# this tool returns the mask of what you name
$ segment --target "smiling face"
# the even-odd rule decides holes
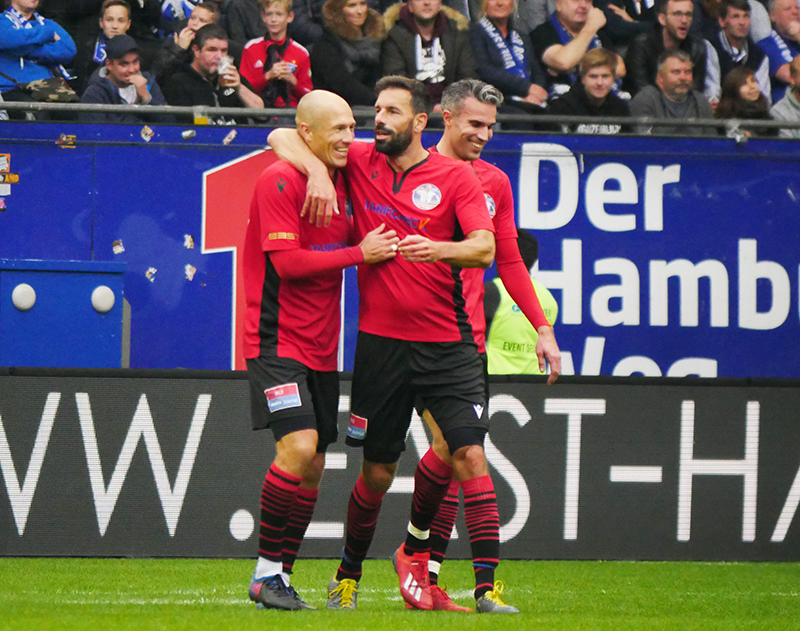
[[[140,73],[140,67],[139,52],[133,51],[115,60],[108,60],[106,66],[108,70],[108,78],[115,86],[124,88],[131,85],[130,77]]]
[[[473,161],[479,158],[486,143],[493,137],[493,126],[496,122],[496,107],[488,103],[484,103],[473,97],[467,97],[455,112],[445,111],[443,115],[445,126],[444,138],[454,153],[460,160]]]
[[[368,9],[366,0],[347,0],[342,10],[346,20],[352,25],[361,28],[364,24],[367,17]]]
[[[109,39],[117,35],[125,34],[128,30],[131,24],[128,11],[124,6],[117,5],[107,7],[100,21],[100,26],[106,38]]]
[[[412,144],[414,125],[416,117],[413,110],[411,93],[406,90],[398,88],[389,88],[382,91],[378,96],[376,103],[375,128],[374,134],[376,150],[386,155],[395,156],[402,154]]]
[[[328,114],[309,126],[306,141],[311,150],[330,170],[342,168],[346,165],[349,148],[354,141],[355,121],[349,107],[345,104],[330,108]]]
[[[760,89],[754,75],[751,72],[747,77],[739,89],[739,94],[743,100],[754,102],[758,100],[760,95]]]

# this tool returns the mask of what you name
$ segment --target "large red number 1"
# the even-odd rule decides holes
[[[205,172],[203,182],[202,253],[229,252],[233,253],[234,273],[232,280],[231,331],[231,369],[246,370],[242,347],[242,328],[244,319],[245,301],[242,267],[242,255],[251,200],[256,181],[263,171],[277,159],[272,151],[258,151]]]

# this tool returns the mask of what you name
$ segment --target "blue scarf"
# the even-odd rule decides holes
[[[105,37],[103,33],[101,33],[96,40],[93,57],[93,61],[99,64],[103,64],[106,60],[107,55],[106,52],[106,41]]]
[[[479,22],[480,25],[491,38],[499,51],[503,59],[504,67],[506,71],[519,77],[530,81],[530,74],[528,70],[528,64],[524,46],[522,39],[519,34],[511,28],[509,34],[510,43],[505,39],[497,28],[486,16],[482,16]]]
[[[16,9],[11,5],[4,13],[5,17],[11,21],[16,29],[29,29],[33,28],[32,21],[27,19]],[[69,72],[61,65],[58,65],[54,68],[66,79],[71,79]],[[43,26],[45,23],[45,19],[39,14],[34,11],[33,18],[38,24]],[[24,66],[24,58],[20,58],[21,65]]]
[[[773,41],[777,47],[781,55],[784,62],[789,63],[793,60],[794,56],[783,37],[775,30],[773,29],[769,36]]]

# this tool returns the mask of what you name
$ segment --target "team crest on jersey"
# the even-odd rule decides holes
[[[491,195],[485,193],[485,199],[488,211],[491,218],[494,218],[496,211],[496,205],[494,200]]]
[[[434,209],[440,204],[442,197],[440,189],[433,184],[427,183],[417,187],[413,192],[412,196],[412,200],[416,207],[425,211]]]

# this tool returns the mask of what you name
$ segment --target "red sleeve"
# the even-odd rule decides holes
[[[308,54],[305,54],[301,60],[299,60],[298,67],[295,74],[298,83],[293,88],[294,95],[298,100],[313,89],[310,68],[310,63]]]
[[[260,94],[268,84],[264,78],[263,68],[256,68],[255,64],[258,60],[261,52],[261,47],[256,43],[245,47],[242,56],[240,64],[240,73],[250,83],[255,93]]]
[[[363,252],[359,245],[328,252],[305,250],[301,249],[270,252],[270,258],[279,276],[283,279],[292,279],[301,278],[338,269],[342,269],[363,262]]]
[[[532,283],[530,275],[522,259],[515,239],[498,239],[496,243],[496,258],[498,275],[512,299],[536,329],[542,326],[551,326],[543,312],[542,308]]]
[[[495,237],[497,241],[504,239],[512,239],[516,240],[518,235],[516,227],[513,197],[510,182],[504,174],[495,178],[496,184],[493,188],[498,199],[495,200],[495,214],[493,221],[495,228]]]
[[[285,163],[276,163],[274,167],[270,167],[258,181],[256,189],[261,226],[261,249],[267,253],[278,250],[299,250],[300,228],[300,212],[305,196],[305,177],[300,176],[298,172]]]
[[[477,230],[487,230],[495,233],[494,225],[489,215],[486,200],[479,179],[469,167],[463,164],[463,170],[460,168],[451,173],[456,199],[455,207],[458,220],[464,235]]]

